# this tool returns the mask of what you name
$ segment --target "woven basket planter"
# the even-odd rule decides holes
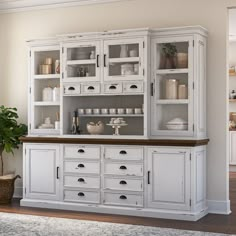
[[[14,192],[14,186],[15,180],[18,178],[22,178],[18,175],[16,176],[12,179],[0,179],[0,204],[7,204],[11,202]]]

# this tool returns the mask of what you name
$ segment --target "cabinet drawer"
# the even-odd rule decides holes
[[[141,82],[124,82],[123,85],[124,89],[123,87],[124,93],[142,93],[143,91],[143,83]]]
[[[107,83],[105,84],[104,85],[104,93],[122,93],[122,83]]]
[[[120,193],[111,193],[105,192],[104,195],[104,204],[107,205],[121,205],[126,206],[139,207],[143,207],[143,196],[141,195],[132,194]]]
[[[80,94],[80,85],[78,84],[65,84],[64,87],[64,94],[67,95],[75,95]]]
[[[105,177],[104,182],[104,189],[119,190],[136,191],[143,191],[143,183],[142,179],[137,179],[119,178],[115,178]]]
[[[131,147],[133,148],[128,147],[122,148],[124,147],[105,147],[105,158],[107,159],[124,160],[142,160],[143,158],[143,148],[139,148]]]
[[[116,175],[136,176],[143,176],[143,165],[141,164],[135,164],[117,163],[105,163],[104,166],[104,172],[105,174]]]
[[[64,201],[82,202],[83,203],[100,203],[100,193],[95,191],[89,191],[77,190],[79,191],[73,190],[65,190],[64,193]]]
[[[64,166],[64,172],[73,173],[82,173],[95,174],[99,174],[100,172],[100,163],[96,162],[77,161],[76,161],[65,161]]]
[[[94,84],[82,84],[81,87],[81,93],[84,94],[99,94],[100,92],[100,84],[96,84],[92,83]]]
[[[94,159],[99,159],[100,157],[100,147],[95,147],[85,146],[75,145],[69,146],[69,145],[64,147],[64,157],[67,158],[77,158]]]
[[[64,179],[64,186],[67,187],[72,187],[89,188],[93,188],[100,189],[100,177],[84,176],[65,176]]]

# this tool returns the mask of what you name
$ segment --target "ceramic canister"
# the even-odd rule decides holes
[[[60,87],[54,87],[53,90],[53,101],[60,101]]]
[[[188,94],[187,85],[183,84],[179,84],[178,87],[178,99],[187,99],[188,98]]]
[[[178,80],[174,79],[167,79],[166,82],[166,99],[177,99],[178,95],[177,97],[178,93]]]
[[[48,86],[49,87],[45,87],[43,90],[42,95],[42,100],[45,101],[52,101],[53,99],[53,92],[52,88]]]

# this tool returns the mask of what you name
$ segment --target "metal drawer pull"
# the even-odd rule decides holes
[[[121,194],[120,199],[124,200],[128,198],[124,195],[122,195]]]
[[[120,166],[120,169],[125,170],[128,168],[125,166]]]
[[[76,89],[73,87],[69,87],[68,90],[71,90],[69,91],[74,90]]]
[[[86,181],[82,178],[80,178],[79,177],[78,182],[84,182]]]
[[[112,85],[108,88],[111,89],[113,89],[111,90],[118,88],[116,86]]]
[[[85,167],[84,164],[79,164],[78,167],[80,168],[84,168]]]
[[[57,179],[59,179],[59,167],[57,167]]]
[[[121,185],[126,185],[127,183],[127,182],[123,180],[121,181],[120,182]]]
[[[136,89],[139,88],[135,85],[132,85],[131,84],[130,89]]]
[[[106,67],[106,54],[104,54],[104,67]]]
[[[99,55],[97,55],[97,66],[99,69]]]
[[[128,153],[124,150],[122,150],[121,149],[120,154],[124,154],[123,155]]]
[[[92,86],[90,86],[86,89],[90,90],[94,90],[95,88]]]
[[[83,197],[84,196],[86,195],[82,192],[79,192],[78,195],[79,196]]]
[[[148,184],[150,184],[150,171],[148,171],[147,175],[148,173]]]
[[[86,152],[82,149],[79,149],[78,152],[79,153],[83,153]]]

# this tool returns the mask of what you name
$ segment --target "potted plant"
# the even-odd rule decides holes
[[[177,50],[176,46],[170,43],[163,43],[162,50],[162,59],[161,68],[164,69],[175,69],[176,67],[176,56]]]
[[[11,175],[4,175],[4,171],[3,152],[10,153],[14,154],[13,150],[19,147],[20,142],[19,138],[23,135],[25,135],[27,131],[27,126],[23,124],[19,124],[17,121],[18,116],[16,108],[7,108],[3,106],[0,106],[0,158],[1,162],[0,167],[1,165],[0,184],[0,203],[8,203],[11,201],[14,191],[14,183],[16,179],[21,177],[18,174],[17,176]]]

